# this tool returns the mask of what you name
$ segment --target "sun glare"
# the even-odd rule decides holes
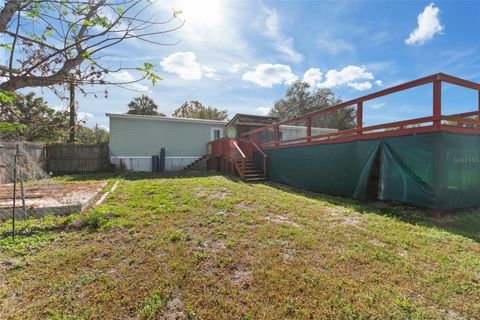
[[[182,15],[186,22],[192,26],[207,26],[212,27],[217,26],[221,23],[223,18],[222,1],[220,0],[183,0],[176,3],[175,9],[182,11]]]

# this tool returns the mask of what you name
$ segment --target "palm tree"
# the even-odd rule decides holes
[[[165,114],[157,112],[158,107],[155,102],[151,98],[146,95],[142,95],[141,97],[135,97],[128,105],[129,111],[128,109],[127,114],[144,115],[152,115],[165,116]]]

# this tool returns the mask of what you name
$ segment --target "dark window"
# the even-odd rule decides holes
[[[220,139],[220,131],[219,129],[215,129],[214,132],[214,140]]]

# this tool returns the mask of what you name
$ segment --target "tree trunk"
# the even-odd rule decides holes
[[[76,117],[75,96],[75,85],[73,81],[71,81],[69,85],[70,96],[69,107],[70,111],[69,116],[69,129],[70,127],[69,134],[69,143],[75,143],[75,123]]]

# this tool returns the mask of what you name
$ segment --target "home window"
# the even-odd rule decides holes
[[[220,135],[221,133],[219,129],[214,129],[214,140],[216,140],[220,139]]]
[[[211,130],[211,140],[217,140],[222,138],[223,132],[223,128],[217,127],[212,127]]]

